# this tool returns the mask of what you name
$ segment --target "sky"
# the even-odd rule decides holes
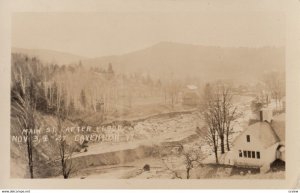
[[[163,41],[175,42],[191,44],[236,47],[285,46],[285,16],[280,6],[269,8],[268,5],[260,4],[239,7],[235,0],[227,0],[231,3],[222,6],[205,4],[209,8],[204,10],[202,5],[202,9],[195,9],[195,4],[191,5],[190,12],[187,6],[180,9],[172,9],[164,8],[133,11],[129,9],[104,11],[64,12],[32,12],[14,13],[12,17],[12,34],[11,39],[13,47],[36,49],[47,49],[71,53],[82,56],[89,57],[98,57],[108,55],[116,55],[126,53],[147,47]],[[173,1],[168,1],[171,6]],[[215,8],[219,6],[219,10]]]

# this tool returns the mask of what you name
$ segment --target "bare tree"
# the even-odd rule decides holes
[[[67,142],[65,137],[61,131],[60,136],[57,142],[58,144],[59,153],[61,166],[61,172],[64,178],[64,179],[68,179],[71,173],[75,172],[75,168],[72,161],[72,155],[75,150],[74,147],[73,147],[67,143]]]
[[[208,111],[203,112],[202,116],[205,122],[207,127],[203,128],[201,131],[205,137],[205,141],[207,142],[210,147],[212,147],[212,151],[214,152],[215,156],[216,163],[219,164],[218,155],[219,136],[217,130],[217,122],[216,122],[214,117],[212,114],[211,110],[206,110]]]
[[[233,132],[233,121],[235,120],[243,114],[237,111],[237,107],[233,107],[233,109],[232,110],[228,110],[226,114],[227,114],[226,116],[227,118],[225,122],[225,129],[226,139],[227,151],[230,151],[230,136]]]
[[[174,175],[174,178],[181,179],[182,179],[182,178],[178,171],[175,170],[166,163],[167,162],[167,158],[162,158],[162,161],[165,166],[167,169],[167,170],[171,171]]]
[[[202,155],[200,149],[193,147],[195,148],[191,148],[187,149],[188,148],[183,149],[182,154],[184,158],[184,162],[186,169],[186,176],[188,180],[190,177],[190,173],[191,169],[200,165],[200,162],[202,158]]]
[[[56,140],[59,152],[59,154],[61,165],[61,171],[64,178],[65,179],[69,178],[70,174],[74,171],[74,167],[72,163],[72,155],[75,150],[75,148],[71,145],[67,143],[67,141],[62,125],[63,122],[66,118],[66,108],[65,100],[64,96],[66,95],[65,91],[60,87],[59,87],[57,96],[56,105],[56,112],[57,124],[58,136]]]
[[[218,129],[218,123],[216,119],[215,114],[214,105],[213,92],[212,88],[210,84],[207,84],[205,87],[203,96],[202,97],[202,102],[200,107],[201,117],[204,121],[206,123],[206,127],[201,129],[202,130],[198,129],[198,132],[205,136],[205,140],[212,149],[215,155],[215,159],[217,164],[219,163],[218,156],[218,144],[219,140]]]
[[[285,94],[285,80],[284,73],[281,73],[277,71],[270,71],[272,72],[265,73],[264,76],[263,80],[265,84],[265,85],[271,94],[272,98],[275,100],[276,104],[276,108],[278,108],[279,103],[280,105],[281,100]]]
[[[230,151],[230,142],[229,140],[232,133],[233,127],[233,121],[240,117],[243,114],[239,112],[238,111],[237,106],[233,104],[232,100],[233,96],[232,91],[230,86],[222,85],[221,88],[221,104],[222,102],[221,111],[222,117],[220,121],[222,121],[220,132],[223,136],[224,133],[226,140],[227,151]],[[221,140],[221,144],[225,142]]]
[[[195,146],[191,147],[185,147],[181,144],[179,144],[176,146],[180,149],[176,156],[173,157],[173,160],[175,157],[175,163],[180,163],[183,161],[184,167],[185,165],[186,178],[189,179],[190,179],[190,172],[192,169],[201,165],[201,162],[203,158],[200,148],[200,147]],[[175,169],[172,163],[173,161],[170,162],[169,158],[170,159],[172,160],[172,157],[164,157],[162,160],[166,168],[173,173],[175,178],[181,179],[183,178],[182,174],[181,169]]]
[[[178,97],[181,87],[180,81],[174,78],[172,73],[171,76],[168,82],[165,83],[164,95],[165,99],[165,102],[166,104],[169,100],[169,103],[173,109],[175,105],[178,100]]]
[[[179,90],[179,86],[177,82],[173,80],[172,81],[169,87],[169,93],[171,101],[171,105],[173,109],[176,102],[177,98],[177,97]]]
[[[26,139],[27,154],[30,177],[30,178],[34,178],[33,167],[34,167],[33,162],[33,151],[34,147],[33,140],[34,142],[35,129],[37,128],[36,117],[35,115],[36,111],[36,101],[34,96],[34,87],[32,83],[24,72],[19,67],[18,70],[14,75],[17,81],[18,89],[12,94],[16,97],[14,103],[12,103],[12,110],[14,110],[19,126],[22,131],[22,134],[26,136],[27,140]]]
[[[230,151],[230,136],[232,132],[233,127],[233,121],[237,119],[241,115],[237,111],[237,107],[233,104],[232,99],[233,96],[230,87],[224,84],[217,84],[213,87],[208,84],[205,88],[204,93],[203,99],[201,107],[202,116],[207,126],[207,140],[209,144],[213,145],[213,149],[216,159],[217,164],[218,162],[218,144],[220,140],[220,146],[221,154],[225,153],[225,141],[227,146],[227,150]]]

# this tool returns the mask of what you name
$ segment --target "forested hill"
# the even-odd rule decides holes
[[[80,60],[86,68],[95,67],[107,68],[107,64],[111,63],[114,67],[115,72],[120,73],[133,74],[131,73],[149,74],[153,77],[160,77],[176,76],[181,78],[192,77],[199,77],[203,80],[209,81],[216,79],[232,79],[247,82],[257,80],[262,76],[264,72],[272,70],[284,71],[285,67],[285,47],[259,47],[255,48],[241,47],[228,47],[206,46],[166,42],[162,42],[155,45],[139,50],[119,55],[99,57],[97,58],[72,57],[68,54],[63,54],[58,57],[56,52],[43,52],[43,54],[39,54],[35,51],[26,50],[26,54],[30,56],[36,55],[43,61],[51,62],[51,59],[59,64],[78,63]],[[24,52],[19,49],[14,49],[13,52]],[[62,60],[59,58],[69,58]]]

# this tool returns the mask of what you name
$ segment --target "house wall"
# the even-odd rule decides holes
[[[280,143],[275,143],[275,144],[271,146],[264,150],[264,164],[266,164],[267,165],[272,163],[272,162],[276,160],[276,156],[277,148],[279,144]]]
[[[267,165],[273,162],[276,158],[276,148],[278,147],[278,143],[275,144],[267,148],[264,147],[261,142],[256,132],[250,130],[243,133],[242,133],[234,144],[233,152],[234,162],[235,165],[247,166],[260,167],[267,164]],[[244,153],[243,151],[251,151],[251,158],[247,157],[244,157]],[[250,142],[247,142],[247,135],[250,135]],[[256,152],[260,152],[260,159],[257,158],[257,154]],[[255,153],[255,158],[252,158],[252,151],[254,151]],[[239,150],[241,150],[242,152],[242,157],[239,156]]]
[[[264,165],[265,161],[265,153],[263,149],[259,149],[249,148],[247,149],[241,149],[243,154],[243,151],[246,150],[248,155],[248,151],[251,151],[251,155],[253,150],[255,153],[255,158],[252,158],[244,157],[244,153],[242,157],[239,157],[239,149],[234,151],[235,155],[235,165],[246,166],[255,166],[259,167],[263,165]],[[260,159],[257,159],[257,153],[255,152],[260,152]]]
[[[283,151],[282,153],[281,151],[280,158],[283,162],[284,160],[285,162],[285,151]]]

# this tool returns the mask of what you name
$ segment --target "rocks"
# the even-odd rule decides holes
[[[197,125],[198,118],[193,114],[180,114],[175,116],[169,117],[162,116],[162,117],[151,118],[137,123],[134,127],[135,134],[138,136],[143,136],[148,139],[156,136],[160,136],[160,134],[177,133],[187,130],[193,130]]]

